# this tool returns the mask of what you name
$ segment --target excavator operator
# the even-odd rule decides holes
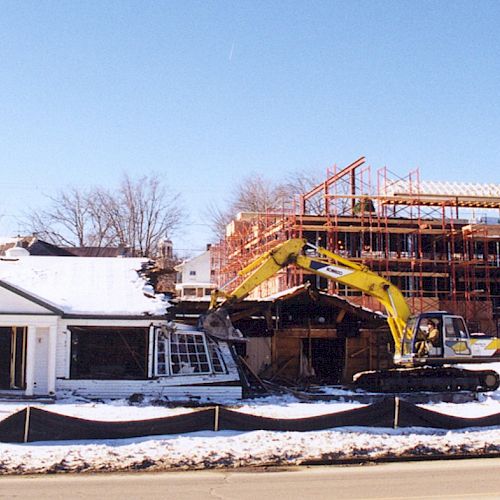
[[[439,347],[440,338],[440,334],[438,326],[439,324],[437,320],[429,320],[429,329],[427,339],[430,344],[432,344],[432,347]]]
[[[415,345],[416,349],[417,356],[427,356],[431,348],[435,347],[439,347],[440,339],[440,335],[438,326],[439,324],[437,320],[433,319],[428,319],[426,325],[421,325],[418,332],[417,332]]]

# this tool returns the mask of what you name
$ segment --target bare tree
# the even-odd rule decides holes
[[[208,205],[206,212],[206,215],[208,219],[211,230],[215,238],[219,240],[223,238],[226,231],[226,227],[229,223],[235,214],[231,212],[229,208],[224,209],[215,203],[213,202]]]
[[[212,202],[207,209],[207,213],[214,236],[220,239],[224,236],[226,226],[234,217],[238,212],[246,212],[263,213],[276,210],[282,206],[281,201],[283,197],[283,192],[279,186],[274,184],[259,174],[253,174],[246,177],[233,187],[232,194],[225,204],[224,208]]]
[[[235,188],[231,203],[231,212],[236,213],[241,211],[256,212],[265,212],[271,210],[277,210],[282,204],[284,193],[280,185],[272,182],[259,175],[252,175],[243,179]]]
[[[135,254],[146,256],[155,255],[160,240],[175,231],[181,223],[183,216],[183,210],[180,204],[180,195],[172,193],[162,184],[159,176],[151,174],[134,180],[125,174],[118,190],[113,193],[108,193],[107,208],[109,221],[115,235],[120,244],[130,247]]]
[[[51,203],[49,207],[45,209],[34,211],[27,216],[28,220],[27,224],[32,232],[37,234],[46,240],[57,245],[78,246],[84,246],[89,244],[90,215],[87,202],[88,194],[75,188],[70,188],[59,192],[54,196],[48,197]]]
[[[162,183],[158,174],[148,174],[134,180],[125,174],[118,189],[111,190],[100,187],[90,189],[86,191],[73,187],[59,192],[54,196],[49,198],[50,204],[47,209],[32,211],[27,218],[27,228],[44,239],[57,245],[72,246],[101,246],[118,245],[130,248],[135,255],[146,256],[154,256],[160,240],[171,235],[181,223],[184,213],[180,200],[179,194],[173,193]]]
[[[207,207],[207,216],[210,221],[214,236],[219,239],[224,237],[226,226],[235,216],[239,212],[255,212],[259,213],[272,212],[278,212],[294,209],[294,202],[298,200],[300,194],[307,192],[315,183],[315,179],[306,172],[288,174],[282,182],[273,182],[258,174],[249,175],[240,181],[234,188],[233,194],[226,203],[224,209],[213,203]]]
[[[289,194],[293,198],[296,203],[297,208],[300,201],[300,196],[307,193],[320,182],[317,176],[312,175],[304,171],[297,171],[287,175],[285,186]],[[314,198],[308,202],[307,209],[308,213],[318,215],[324,213],[324,209],[325,209],[323,197],[319,196]]]
[[[113,229],[108,210],[109,206],[108,204],[110,197],[109,193],[102,188],[95,188],[88,193],[86,200],[91,226],[88,237],[88,246],[102,247],[117,244],[117,237]]]

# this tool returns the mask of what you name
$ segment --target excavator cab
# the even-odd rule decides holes
[[[472,356],[469,333],[462,317],[441,311],[423,313],[417,316],[411,316],[407,322],[402,343],[402,362],[424,360],[428,364],[438,360],[444,361],[448,360],[465,359]]]
[[[471,370],[450,366],[450,364],[476,361],[472,354],[471,341],[466,325],[462,317],[441,311],[435,311],[409,317],[402,332],[401,351],[399,356],[397,349],[394,358],[395,364],[401,367],[393,369],[357,373],[354,378],[355,387],[376,392],[403,392],[426,391],[436,392],[446,391],[469,391],[482,392],[496,390],[500,384],[499,374],[494,370]]]

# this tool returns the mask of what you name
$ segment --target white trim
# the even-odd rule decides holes
[[[65,345],[66,349],[65,362],[65,370],[64,377],[69,379],[71,375],[71,358],[72,340],[72,336],[71,332],[66,324],[60,331],[65,337]]]
[[[84,318],[83,319],[77,318],[64,318],[60,321],[63,329],[68,328],[68,326],[95,326],[104,327],[108,326],[121,327],[148,327],[152,325],[160,325],[165,323],[164,319],[149,317],[151,318],[146,317],[143,319],[108,319],[94,318],[90,319]]]
[[[47,365],[48,363],[47,383],[48,393],[51,395],[55,394],[56,368],[57,328],[57,325],[52,325],[49,327],[48,342],[48,356]]]
[[[27,326],[31,325],[39,327],[49,327],[53,325],[57,325],[58,315],[46,315],[48,316],[13,314],[6,314],[4,315],[0,315],[0,326]]]
[[[154,355],[155,333],[156,328],[152,324],[148,331],[148,347],[147,374],[148,378],[152,378],[153,374],[155,370],[155,361],[153,357]]]
[[[36,338],[36,327],[33,325],[28,325],[27,330],[27,342],[26,365],[26,377],[25,381],[26,385],[25,394],[28,396],[32,396],[34,393],[34,366],[35,360]]]

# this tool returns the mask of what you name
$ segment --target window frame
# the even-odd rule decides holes
[[[223,355],[219,346],[202,332],[180,330],[171,332],[162,332],[158,327],[156,335],[156,353],[154,363],[154,377],[163,377],[195,376],[218,375],[223,375],[228,373],[228,368]],[[192,338],[202,340],[197,342],[177,342],[180,351],[180,345],[185,346],[185,352],[177,352],[172,348],[174,341],[173,335],[182,336],[186,339]],[[198,367],[200,371],[193,371],[189,373],[179,371],[175,371],[181,363],[187,361],[181,359],[181,356],[187,358],[190,367]],[[201,366],[205,364],[209,366],[207,371],[201,371]],[[194,345],[194,352],[190,352],[189,345]],[[179,356],[179,361],[175,362],[172,356]],[[164,356],[164,361],[160,362],[160,355]],[[200,359],[200,356],[205,356],[207,361]],[[196,361],[191,360],[192,356],[196,356]],[[202,345],[202,352],[197,348]]]
[[[212,362],[208,348],[206,336],[203,332],[184,332],[180,331],[169,334],[169,351],[170,355],[169,358],[170,363],[169,365],[171,376],[198,375],[209,375],[214,373]],[[188,373],[174,372],[174,363],[172,358],[175,355],[179,356],[179,366],[181,363],[181,356],[188,357],[189,365],[192,366],[190,356],[195,356],[198,358],[196,362],[200,368],[203,363],[199,360],[199,352],[195,349],[195,352],[189,352],[189,342],[182,344],[180,342],[176,343],[180,348],[181,344],[186,346],[186,352],[174,352],[172,348],[173,346],[173,342],[172,335],[187,337],[191,336],[195,338],[201,338],[204,351],[207,361],[208,367],[208,371],[201,371]],[[193,342],[195,348],[200,345],[199,343]]]

